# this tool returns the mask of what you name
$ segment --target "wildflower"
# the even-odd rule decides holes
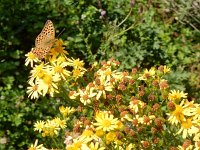
[[[182,101],[180,105],[175,105],[175,107],[176,107],[174,111],[167,115],[169,115],[168,121],[171,122],[172,126],[174,124],[176,124],[177,126],[178,122],[181,122],[185,120],[185,118],[183,112],[184,109],[183,108],[184,101]]]
[[[74,107],[70,108],[72,107],[68,107],[60,106],[59,109],[61,113],[64,117],[66,117],[70,114],[74,113],[75,111]]]
[[[47,94],[48,91],[51,95],[52,97],[53,95],[53,94],[55,91],[56,93],[58,88],[56,82],[60,81],[60,77],[58,75],[54,75],[50,73],[52,72],[45,74],[41,80],[40,79],[38,83],[39,87],[39,90],[43,92],[42,93],[43,96]]]
[[[193,124],[191,119],[187,119],[184,121],[182,121],[181,125],[181,129],[176,133],[179,134],[182,132],[182,137],[185,139],[188,135],[191,136],[193,134],[197,133],[199,130],[199,128],[195,127]]]
[[[52,56],[51,60],[56,60],[56,57],[60,55],[64,57],[67,57],[65,56],[69,54],[68,53],[65,49],[64,51],[63,42],[62,40],[58,40],[58,38],[55,42],[53,49],[52,47],[49,54]]]
[[[44,147],[43,148],[43,144],[41,144],[37,146],[38,142],[38,140],[36,140],[33,146],[33,144],[27,149],[30,150],[49,150],[47,149]]]
[[[27,57],[25,61],[25,65],[28,66],[30,63],[31,67],[33,67],[33,63],[36,62],[38,62],[39,61],[37,57],[31,52],[27,53],[25,56]]]
[[[60,63],[56,61],[55,60],[52,64],[51,69],[53,74],[58,74],[62,79],[66,80],[67,79],[65,78],[70,76],[70,72],[63,67],[66,67],[66,63]]]
[[[118,126],[116,124],[118,120],[119,119],[115,118],[114,117],[111,113],[109,116],[108,112],[100,112],[96,114],[95,120],[98,122],[94,123],[93,122],[94,126],[97,126],[96,130],[97,128],[97,130],[102,129],[104,130],[102,131],[111,131],[117,128]]]
[[[41,91],[39,89],[37,84],[32,83],[31,82],[29,87],[27,87],[28,98],[29,96],[31,99],[35,99],[39,98],[39,95],[42,95]]]
[[[197,119],[198,121],[200,118],[200,106],[199,108],[200,105],[198,104],[194,104],[194,101],[189,101],[191,102],[186,101],[187,106],[184,110],[184,115],[189,116],[190,116],[194,119],[192,120],[196,120],[198,123]]]
[[[100,84],[98,84],[100,85],[96,84],[95,88],[97,91],[96,99],[99,100],[99,99],[103,94],[103,98],[106,99],[106,91],[112,91],[113,86],[112,85],[108,80],[105,81],[104,79],[100,79]]]
[[[80,100],[84,105],[92,103],[91,102],[91,98],[95,96],[97,94],[89,91],[91,90],[88,88],[81,90],[79,88]]]
[[[30,74],[31,72],[31,78],[37,78],[35,77],[41,78],[43,76],[44,72],[44,64],[43,61],[40,65],[36,65],[31,71]]]
[[[84,62],[82,61],[78,58],[79,59],[73,59],[75,58],[70,59],[68,58],[69,65],[73,67],[74,69],[78,69],[86,71],[86,69],[84,67]]]
[[[110,144],[110,142],[115,141],[116,137],[116,133],[114,132],[110,132],[106,134],[106,144]]]
[[[59,129],[60,131],[59,124],[57,124],[55,120],[47,120],[44,125],[42,135],[44,137],[49,136],[54,137],[52,136],[57,136],[58,134]]]
[[[105,148],[106,147],[101,147],[99,143],[100,142],[94,142],[96,143],[92,142],[89,144],[89,146],[90,150],[104,150]]]
[[[169,68],[165,65],[164,66],[164,70],[163,71],[165,75],[167,73],[170,72],[171,69]]]
[[[184,93],[182,90],[181,93],[178,89],[178,91],[174,90],[171,90],[171,93],[168,94],[168,99],[173,101],[177,101],[175,100],[180,101],[181,99],[182,98],[187,98],[187,93]]]
[[[146,69],[145,70],[142,76],[139,77],[138,80],[146,80],[150,77],[154,78],[155,76],[155,68],[152,67],[150,70]]]
[[[34,131],[39,131],[40,134],[43,129],[45,124],[45,122],[43,121],[37,121],[34,125]]]
[[[78,139],[73,139],[73,143],[71,145],[67,145],[66,148],[66,150],[81,150],[82,145],[83,147],[84,142]]]
[[[95,135],[93,131],[89,129],[85,129],[82,134],[79,138],[80,140],[86,142],[87,143],[92,141],[93,140],[99,141],[98,140],[98,136]]]
[[[60,128],[64,129],[66,126],[66,121],[65,120],[61,120],[61,119],[57,117],[58,118],[54,118],[53,121],[55,121],[55,122]]]
[[[82,77],[85,71],[83,70],[81,70],[77,68],[72,70],[72,75],[75,80],[75,81],[80,77]]]

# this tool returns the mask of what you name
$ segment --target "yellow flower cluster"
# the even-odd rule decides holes
[[[169,108],[174,108],[168,114],[169,116],[168,121],[173,125],[177,125],[175,126],[181,125],[181,127],[177,133],[178,134],[182,134],[183,139],[190,138],[188,137],[193,137],[193,142],[196,144],[194,145],[190,145],[190,147],[192,146],[192,149],[199,149],[199,146],[197,146],[200,139],[200,129],[199,131],[200,123],[200,104],[196,103],[193,101],[188,101],[187,98],[187,93],[184,93],[182,90],[181,92],[179,91],[174,90],[168,95],[168,99],[172,101],[169,102],[171,107]],[[179,148],[181,147],[180,145]],[[182,97],[182,101],[181,99]]]
[[[47,63],[43,63],[45,62],[40,60],[31,52],[30,52],[25,56],[27,56],[25,65],[29,65],[30,64],[32,68],[31,73],[30,71],[31,74],[28,81],[29,86],[27,92],[29,95],[30,99],[35,99],[39,98],[40,95],[45,96],[46,94],[50,94],[53,97],[55,93],[59,93],[58,86],[63,80],[64,82],[72,80],[76,80],[83,75],[86,70],[83,66],[84,66],[84,63],[78,59],[71,59],[66,57],[65,54],[67,53],[64,49],[62,40],[56,40],[54,47],[51,50],[49,54],[46,58]]]
[[[112,70],[113,65],[114,66],[117,66],[117,62],[113,61],[106,61],[102,66],[102,67],[95,72],[94,79],[93,81],[87,84],[85,88],[79,89],[76,91],[71,92],[69,96],[71,99],[75,99],[79,97],[80,101],[85,105],[92,103],[94,100],[98,100],[101,98],[106,99],[106,95],[110,92],[114,90],[112,89],[115,88],[115,84],[120,81],[123,79],[121,78],[129,78],[131,77],[127,75],[122,72],[120,72],[116,70]]]

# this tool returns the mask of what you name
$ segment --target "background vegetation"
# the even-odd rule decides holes
[[[110,1],[104,0],[92,0],[88,1],[84,0],[29,0],[25,1],[19,0],[12,1],[4,0],[0,0],[0,64],[0,130],[0,149],[25,149],[35,135],[32,129],[33,121],[43,119],[43,115],[51,117],[54,111],[53,110],[58,108],[58,101],[45,98],[36,102],[28,100],[26,93],[26,82],[28,78],[28,68],[24,66],[25,55],[34,45],[34,41],[36,37],[40,32],[47,19],[51,19],[54,23],[57,35],[66,42],[68,52],[71,56],[84,60],[87,66],[95,61],[99,61],[106,60],[113,57],[122,62],[121,69],[131,69],[134,67],[142,68],[161,65],[167,65],[173,69],[174,73],[168,79],[173,88],[183,90],[189,94],[189,98],[200,102],[200,46],[199,42],[200,36],[200,4],[198,0],[181,1],[165,0],[159,0],[155,1],[147,0],[114,0]]]

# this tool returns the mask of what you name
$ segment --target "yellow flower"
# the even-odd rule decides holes
[[[56,125],[57,123],[59,127],[63,129],[66,127],[66,121],[65,120],[61,120],[61,119],[57,117],[52,120],[55,121]]]
[[[104,131],[102,129],[98,129],[98,131],[96,128],[96,133],[95,133],[98,137],[102,137],[104,135]]]
[[[113,86],[112,85],[108,80],[105,81],[104,79],[100,79],[100,83],[98,86],[96,83],[95,88],[97,93],[96,98],[98,101],[103,94],[103,98],[106,99],[106,91],[112,91]],[[95,82],[94,83],[95,85]]]
[[[191,135],[199,132],[199,128],[195,127],[192,122],[191,119],[186,119],[186,121],[182,121],[181,125],[181,129],[176,133],[179,134],[182,132],[182,137],[185,139],[188,135],[191,136]]]
[[[35,99],[39,98],[39,95],[42,95],[41,91],[39,89],[37,84],[32,83],[31,82],[29,87],[27,87],[28,98],[29,96],[31,99]]]
[[[81,150],[82,144],[83,146],[83,142],[79,140],[75,139],[73,139],[73,143],[71,145],[67,145],[66,148],[66,150]]]
[[[91,98],[95,96],[96,94],[97,93],[92,93],[89,88],[87,88],[85,89],[80,90],[79,88],[80,100],[84,105],[92,103],[91,102]]]
[[[37,121],[34,125],[34,131],[39,131],[39,133],[41,133],[45,124],[45,122],[40,120],[41,121]]]
[[[90,150],[104,150],[105,148],[106,147],[101,147],[99,143],[97,142],[93,143],[95,142],[91,142],[89,146]]]
[[[59,75],[53,75],[50,73],[48,73],[44,75],[42,79],[38,81],[39,88],[40,92],[41,90],[42,92],[43,97],[45,95],[49,92],[49,93],[52,97],[54,93],[57,92],[58,87],[56,83],[56,82],[60,81],[60,79]]]
[[[47,149],[44,147],[43,148],[43,144],[41,144],[37,146],[38,142],[38,140],[36,140],[34,144],[33,144],[27,149],[30,150],[49,150]]]
[[[25,56],[27,57],[25,61],[25,65],[28,66],[28,64],[31,64],[31,67],[33,67],[33,63],[35,62],[39,62],[38,58],[31,52],[27,53]]]
[[[86,129],[85,129],[82,134],[79,138],[79,140],[84,141],[84,143],[87,143],[93,141],[91,140],[96,140],[97,142],[98,138],[94,133],[92,130]]]
[[[171,93],[168,94],[168,99],[174,101],[178,101],[178,103],[181,99],[182,98],[187,98],[187,93],[184,93],[182,90],[181,93],[178,89],[178,91],[174,90],[171,90]]]
[[[106,134],[106,144],[110,144],[110,143],[115,141],[116,139],[116,133],[114,132],[108,132],[110,133]]]
[[[164,66],[164,71],[163,69],[164,74],[165,74],[169,72],[170,72],[171,69],[165,65]]]
[[[58,123],[54,120],[47,120],[44,125],[42,132],[42,135],[43,137],[48,136],[52,136],[50,137],[57,136],[58,135],[58,131],[60,130],[59,124],[56,124]]]
[[[183,112],[184,108],[183,107],[184,101],[181,101],[183,102],[179,105],[175,105],[176,107],[174,111],[167,115],[169,115],[168,121],[172,124],[176,124],[176,125],[180,122],[184,121],[185,119]]]
[[[41,78],[44,73],[44,64],[43,61],[40,65],[36,65],[33,69],[33,70],[30,71],[32,79],[33,78],[37,78],[35,77]],[[41,76],[41,74],[42,74],[42,75]]]
[[[115,117],[111,114],[108,114],[108,112],[99,112],[98,114],[97,112],[95,119],[97,122],[92,124],[94,124],[94,126],[97,126],[96,130],[98,130],[102,129],[104,131],[110,131],[115,130],[118,126],[116,125],[118,120],[117,118],[113,118]]]
[[[86,71],[86,69],[84,67],[84,62],[82,61],[78,58],[79,59],[73,59],[75,58],[70,59],[68,58],[69,65],[73,67],[74,69],[78,69]]]
[[[155,69],[153,66],[150,70],[146,69],[145,70],[142,76],[139,77],[138,80],[146,80],[150,77],[154,78],[155,76]]]
[[[72,70],[73,75],[72,75],[75,80],[76,80],[80,77],[82,77],[85,71],[81,70],[77,68],[76,68]]]
[[[62,79],[66,80],[66,77],[69,77],[71,72],[65,69],[66,65],[66,63],[60,63],[55,61],[52,63],[52,67],[51,65],[50,68],[53,74],[58,74]]]
[[[74,113],[75,111],[74,107],[70,108],[72,107],[68,107],[60,106],[59,109],[61,113],[64,117],[66,117],[70,114]]]

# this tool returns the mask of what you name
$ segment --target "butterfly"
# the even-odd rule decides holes
[[[50,50],[53,45],[53,44],[55,41],[55,29],[53,24],[51,20],[47,20],[41,32],[37,37],[35,41],[35,46],[31,51],[37,58],[41,60],[42,59],[45,57]]]

